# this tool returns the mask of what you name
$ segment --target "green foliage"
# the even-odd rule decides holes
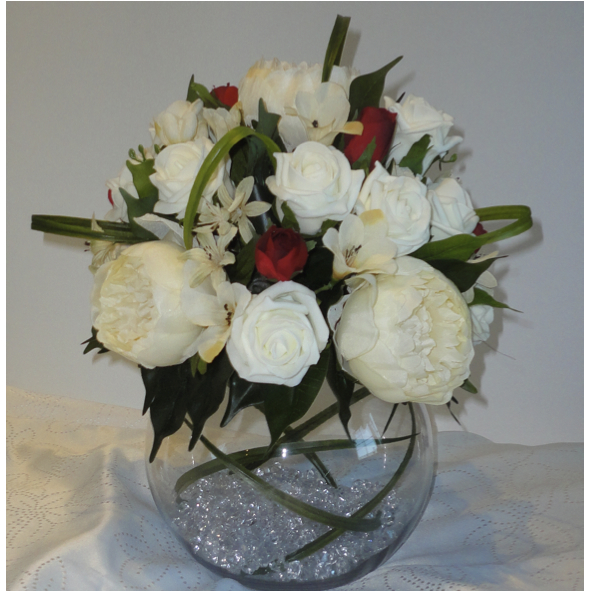
[[[470,302],[469,306],[481,305],[485,305],[497,308],[501,308],[510,309],[516,312],[521,312],[513,308],[504,303],[498,301],[494,299],[494,297],[485,291],[479,288],[474,288],[474,299]]]
[[[81,344],[86,346],[83,352],[85,354],[95,349],[99,349],[98,354],[107,353],[108,351],[101,342],[97,338],[98,331],[92,326],[91,333],[92,331],[92,336],[87,340],[82,342]]]
[[[429,264],[436,269],[445,275],[448,279],[454,283],[460,292],[464,292],[471,288],[483,272],[487,270],[496,259],[491,258],[480,262],[468,262],[452,259],[429,260]]]
[[[233,283],[240,283],[246,286],[250,283],[251,278],[255,268],[255,248],[259,239],[259,235],[254,235],[252,239],[241,249],[236,257],[236,263],[226,267],[229,279]]]
[[[334,65],[339,66],[351,18],[337,15],[335,23],[330,37],[325,56],[322,73],[322,82],[326,82],[330,80],[331,71]]]
[[[139,199],[153,200],[158,198],[158,190],[152,183],[149,176],[155,172],[154,165],[154,159],[146,159],[142,161],[135,163],[130,160],[126,162],[127,167],[130,171],[132,175],[134,185],[137,191]]]
[[[158,199],[158,195],[141,199],[136,199],[121,187],[119,188],[120,192],[127,205],[127,210],[130,226],[134,234],[142,241],[157,240],[156,236],[141,226],[135,219],[137,217],[141,217],[148,213],[152,213],[155,205]]]
[[[205,107],[214,109],[221,108],[229,109],[229,107],[223,103],[208,91],[206,87],[194,81],[194,76],[192,76],[189,85],[187,96],[187,101],[192,103],[199,99],[203,101]]]
[[[330,352],[326,378],[331,389],[337,400],[339,417],[349,440],[351,437],[348,427],[348,423],[351,417],[350,407],[356,382],[342,370],[338,361],[335,347],[330,347]]]
[[[423,161],[430,147],[430,135],[425,134],[411,146],[407,155],[402,158],[398,166],[409,168],[415,175],[419,175],[423,174]]]
[[[478,393],[478,389],[473,385],[469,379],[467,379],[461,384],[460,388],[472,394],[476,394]]]
[[[350,167],[354,170],[364,170],[366,177],[369,175],[369,170],[371,166],[372,162],[372,157],[376,147],[376,141],[374,137],[366,147],[361,155]]]
[[[363,108],[368,106],[379,107],[380,101],[384,90],[385,80],[388,73],[403,57],[399,56],[375,72],[363,75],[356,78],[351,83],[349,95],[349,101],[351,106],[349,116],[349,120],[355,120]]]
[[[100,240],[124,243],[129,244],[136,243],[141,241],[132,230],[130,224],[122,222],[111,222],[103,220],[93,220],[89,218],[81,218],[66,216],[42,215],[33,215],[31,222],[31,229],[56,235],[60,235],[88,240]],[[100,227],[101,231],[97,231],[92,228],[94,222]]]
[[[150,462],[153,461],[164,438],[174,434],[182,425],[187,415],[192,419],[192,434],[189,449],[193,448],[200,435],[206,420],[217,411],[224,397],[226,384],[233,370],[225,351],[208,366],[208,371],[203,375],[192,373],[190,359],[179,365],[149,369],[141,367],[141,372],[146,391],[143,413],[149,410],[154,433],[154,441],[150,456]]]
[[[307,261],[301,273],[295,276],[293,280],[307,287],[313,291],[317,291],[327,285],[331,282],[334,254],[326,248],[319,244],[309,252]]]
[[[283,214],[283,218],[281,221],[281,227],[288,229],[292,229],[299,233],[300,231],[299,223],[294,213],[286,201],[284,201],[281,206],[281,210]]]

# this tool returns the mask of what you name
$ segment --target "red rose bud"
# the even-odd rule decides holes
[[[363,132],[361,136],[346,135],[344,153],[351,164],[355,163],[361,156],[368,145],[375,139],[376,146],[371,158],[370,171],[374,168],[375,161],[382,161],[388,153],[393,138],[396,120],[396,113],[393,113],[384,108],[370,107],[364,107],[361,112],[358,120],[363,124]]]
[[[475,236],[479,236],[487,233],[487,229],[486,231],[483,226],[479,221],[473,231],[473,233]]]
[[[211,94],[217,98],[221,102],[225,105],[231,108],[238,100],[238,88],[232,85],[231,87],[229,83],[225,86],[215,87],[212,90]]]
[[[282,281],[289,281],[294,273],[303,269],[306,263],[308,256],[306,244],[300,234],[291,229],[280,228],[273,226],[264,233],[258,241],[255,248],[255,262],[257,270],[265,277]]]

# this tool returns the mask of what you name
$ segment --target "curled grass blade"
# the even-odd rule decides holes
[[[201,440],[208,450],[228,468],[235,472],[241,479],[271,500],[296,513],[301,516],[329,526],[333,528],[338,528],[337,531],[355,531],[366,532],[376,530],[380,525],[380,515],[367,519],[360,517],[343,517],[320,509],[301,501],[274,487],[242,466],[216,447],[206,438],[202,435]]]

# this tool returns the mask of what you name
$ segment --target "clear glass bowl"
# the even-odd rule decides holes
[[[249,588],[277,591],[283,589],[317,590],[334,588],[366,575],[388,559],[405,541],[417,525],[427,505],[433,485],[435,461],[432,424],[424,405],[399,404],[391,417],[393,406],[370,395],[351,406],[350,441],[346,436],[334,404],[307,415],[330,419],[321,422],[305,417],[275,450],[274,456],[264,461],[263,455],[269,443],[268,429],[262,415],[254,408],[244,410],[224,429],[206,425],[203,436],[238,467],[230,470],[199,441],[191,453],[187,449],[191,433],[188,427],[165,439],[153,463],[147,462],[148,479],[155,502],[162,516],[199,563],[221,576],[233,578]],[[256,487],[243,473],[245,469],[253,472],[258,482],[262,481],[321,512],[322,520],[329,513],[340,518],[353,516],[345,525],[370,531],[345,530],[342,521],[333,527],[297,512],[280,504]],[[151,449],[153,434],[149,427],[146,450]]]

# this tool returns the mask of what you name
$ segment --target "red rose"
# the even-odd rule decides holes
[[[280,228],[273,226],[264,233],[258,241],[255,248],[255,262],[257,270],[265,277],[284,281],[290,280],[294,273],[303,269],[306,263],[308,255],[306,244],[300,234],[291,229]]]
[[[487,233],[483,226],[479,221],[473,231],[473,233],[475,236],[479,236]]]
[[[238,100],[238,87],[232,86],[228,83],[226,86],[214,87],[211,93],[213,95],[221,102],[225,105],[231,108]]]
[[[393,113],[384,108],[370,107],[364,107],[361,112],[358,120],[363,124],[363,132],[361,136],[349,135],[345,135],[345,144],[344,153],[351,164],[357,161],[361,156],[368,145],[375,139],[376,146],[371,159],[370,171],[374,168],[375,161],[382,161],[387,154],[391,144],[394,133],[396,118],[396,113]]]

